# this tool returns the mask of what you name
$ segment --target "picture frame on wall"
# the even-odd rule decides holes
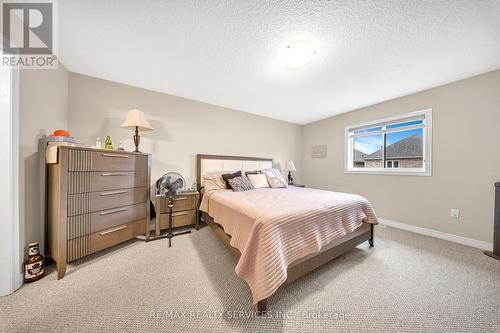
[[[314,158],[325,158],[327,155],[327,145],[315,145],[317,146],[313,146],[311,152],[311,157]]]

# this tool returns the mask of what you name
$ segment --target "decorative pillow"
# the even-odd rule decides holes
[[[248,174],[247,176],[251,183],[254,188],[268,188],[270,187],[265,174]]]
[[[261,171],[266,175],[268,183],[269,183],[272,188],[284,188],[288,187],[286,180],[284,178],[279,170],[275,168],[271,168],[273,169],[265,169]]]
[[[241,176],[237,177],[236,177],[228,179],[228,182],[230,186],[233,190],[237,192],[244,191],[252,190],[254,188],[253,187],[248,178]]]
[[[216,190],[226,189],[226,185],[222,177],[222,172],[212,172],[204,175],[204,180],[203,185],[206,192]]]
[[[240,171],[235,172],[230,174],[222,174],[222,177],[225,182],[226,186],[227,189],[231,189],[231,188],[228,181],[230,179],[242,176],[242,172]]]

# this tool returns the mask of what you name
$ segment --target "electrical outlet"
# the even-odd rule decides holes
[[[450,217],[457,219],[461,218],[460,217],[460,210],[458,209],[451,209],[450,212]]]

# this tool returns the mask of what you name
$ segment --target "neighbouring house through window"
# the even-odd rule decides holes
[[[397,160],[387,160],[386,163],[386,168],[399,168],[399,161]]]
[[[346,172],[359,173],[379,173],[400,174],[431,175],[431,134],[432,110],[426,110],[401,115],[376,121],[346,127]]]

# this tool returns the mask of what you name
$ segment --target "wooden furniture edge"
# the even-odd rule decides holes
[[[67,249],[66,237],[60,237],[60,235],[66,235],[66,215],[61,213],[61,211],[66,211],[67,203],[66,198],[67,194],[65,185],[61,187],[58,185],[67,183],[67,172],[64,171],[68,162],[67,159],[68,150],[64,149],[59,149],[57,153],[57,158],[60,164],[48,164],[48,178],[47,189],[48,193],[47,208],[48,212],[47,231],[47,240],[46,255],[56,262],[57,278],[58,280],[63,278],[65,274],[67,266],[66,258],[67,254],[66,247]],[[60,187],[65,192],[56,191]]]
[[[152,155],[150,154],[146,154],[147,156],[147,168],[148,172],[147,181],[147,195],[148,193],[147,199],[146,212],[145,233],[145,238],[147,242],[150,238],[150,225],[151,221],[150,220],[151,215],[150,209],[151,205],[150,201],[151,193],[151,175],[152,159]]]

